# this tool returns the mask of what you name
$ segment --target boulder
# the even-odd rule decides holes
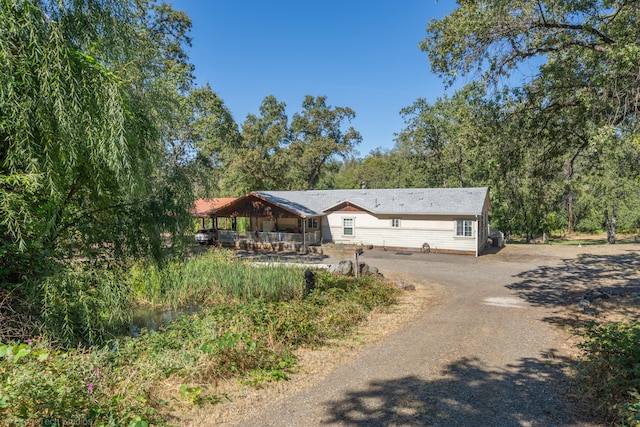
[[[413,291],[416,289],[414,285],[408,282],[406,282],[401,280],[397,282],[396,281],[395,286],[398,288],[404,290],[409,290]]]
[[[360,262],[358,265],[358,269],[359,275],[369,275],[370,273],[370,269],[369,265],[363,262]]]
[[[337,263],[339,264],[334,264],[330,266],[329,271],[330,273],[340,275],[351,275],[353,271],[353,265],[352,261],[348,260],[344,260]]]

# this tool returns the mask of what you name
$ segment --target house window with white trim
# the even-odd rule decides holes
[[[343,218],[343,235],[346,236],[353,236],[354,234],[354,218]]]
[[[473,237],[473,221],[471,220],[457,220],[456,223],[456,236],[463,237]]]
[[[400,219],[396,218],[392,218],[394,219],[391,219],[391,227],[394,228],[399,228],[400,226]]]

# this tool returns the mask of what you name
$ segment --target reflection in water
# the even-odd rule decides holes
[[[135,338],[138,337],[142,329],[146,329],[150,331],[156,331],[161,327],[175,320],[184,315],[189,316],[201,311],[201,307],[194,304],[185,307],[175,308],[150,307],[146,306],[138,307],[133,310],[132,321],[130,331],[130,335]]]

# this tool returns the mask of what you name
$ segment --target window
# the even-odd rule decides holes
[[[391,220],[391,227],[394,228],[399,228],[400,226],[400,219],[394,218],[392,219]]]
[[[456,236],[467,237],[473,237],[473,221],[469,220],[457,220],[456,229]]]
[[[318,229],[318,218],[308,218],[306,222],[306,228],[309,229]],[[302,228],[302,219],[298,217],[297,223],[299,228]]]
[[[354,223],[354,219],[352,218],[343,218],[343,235],[346,236],[353,236],[354,234],[354,227],[353,229]]]

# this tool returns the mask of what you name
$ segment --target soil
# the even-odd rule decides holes
[[[416,290],[404,292],[399,304],[384,312],[375,313],[352,339],[333,342],[322,348],[300,350],[300,370],[285,381],[254,388],[235,383],[221,384],[220,388],[230,399],[214,406],[204,406],[180,415],[180,426],[222,425],[233,426],[311,426],[331,425],[352,426],[453,426],[484,425],[507,426],[603,426],[579,397],[572,369],[580,355],[577,345],[586,322],[637,321],[640,310],[640,245],[575,245],[509,245],[479,257],[399,251],[365,250],[360,259],[379,270],[394,283],[412,283]],[[353,252],[333,249],[312,257],[314,262],[333,263],[348,257]],[[591,290],[598,290],[601,297],[578,304]]]

